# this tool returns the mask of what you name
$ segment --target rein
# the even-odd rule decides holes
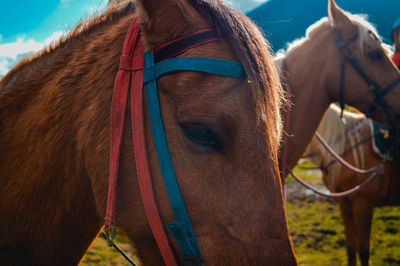
[[[355,167],[346,161],[330,147],[330,145],[322,138],[318,132],[316,132],[315,135],[316,137],[322,145],[337,161],[350,170],[358,174],[369,174],[377,171],[380,166],[379,165],[377,166],[366,170]],[[382,164],[387,160],[385,159],[384,159]]]
[[[368,136],[370,137],[365,138],[358,142],[354,145],[347,149],[338,156],[342,157],[353,151],[356,148],[366,143],[372,139],[375,135]],[[335,159],[333,159],[326,164],[319,167],[308,167],[305,169],[321,169],[324,171],[328,171],[328,168],[337,162],[337,160]],[[313,153],[311,153],[304,156],[306,158],[310,158],[316,155]]]
[[[371,174],[371,176],[361,184],[356,186],[353,188],[343,192],[335,193],[326,193],[323,191],[318,189],[312,185],[303,180],[292,171],[286,164],[286,160],[284,160],[286,168],[285,168],[287,172],[291,174],[295,180],[307,188],[320,195],[333,198],[340,198],[347,197],[356,193],[360,191],[365,188],[368,184],[372,183],[375,179],[383,173],[384,169],[384,165],[386,162],[386,157],[378,166],[368,169],[361,169],[356,167],[352,165],[346,161],[330,147],[328,143],[320,136],[318,132],[316,132],[315,135],[325,149],[335,158],[337,162],[341,163],[345,167],[358,174]],[[283,180],[286,177],[282,177]]]
[[[202,57],[175,57],[194,47],[210,42],[224,40],[217,36],[214,30],[209,29],[193,33],[165,44],[160,47],[153,52],[144,52],[144,48],[140,38],[139,26],[135,19],[131,24],[124,42],[120,63],[120,67],[115,81],[112,102],[110,128],[110,167],[107,209],[105,220],[107,243],[115,243],[115,206],[118,169],[127,99],[129,88],[131,89],[131,110],[134,151],[138,181],[147,219],[161,254],[166,265],[178,265],[177,261],[166,232],[165,227],[171,232],[177,243],[185,265],[205,265],[177,182],[164,130],[157,92],[157,79],[164,75],[181,71],[193,71],[235,78],[246,78],[244,67],[238,62]],[[155,148],[164,183],[175,220],[164,227],[155,199],[151,178],[146,147],[143,107],[143,84],[146,91],[146,99]]]
[[[295,174],[294,174],[290,168],[288,168],[288,172],[301,184],[315,193],[320,195],[323,196],[334,198],[340,198],[347,197],[356,193],[362,190],[363,189],[372,182],[380,175],[383,173],[383,163],[375,168],[378,170],[371,174],[371,176],[365,181],[360,185],[358,185],[351,189],[343,192],[335,193],[326,193],[323,191],[316,188],[310,184],[303,180]]]

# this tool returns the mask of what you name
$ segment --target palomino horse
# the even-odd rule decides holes
[[[267,44],[255,25],[243,15],[218,1],[188,0],[141,0],[134,4],[126,3],[122,6],[111,5],[106,12],[81,23],[62,40],[41,52],[20,62],[0,82],[0,260],[7,264],[30,265],[76,265],[102,228],[106,209],[110,139],[110,111],[114,79],[119,69],[121,50],[125,36],[131,24],[137,17],[145,50],[152,51],[164,44],[174,44],[205,32],[219,36],[216,40],[190,46],[179,55],[179,59],[190,57],[212,58],[216,63],[228,60],[240,62],[248,78],[237,78],[190,71],[181,71],[162,76],[157,82],[164,128],[177,178],[203,261],[211,265],[254,265],[268,263],[280,265],[292,265],[296,263],[288,231],[277,164],[277,154],[281,132],[280,103],[282,97],[279,76],[268,51]],[[145,265],[161,265],[162,258],[150,229],[141,201],[133,152],[131,122],[125,119],[116,198],[116,224],[125,230],[137,249],[141,262]],[[155,152],[155,146],[151,137],[149,117],[146,113],[144,122],[149,161],[153,185],[162,220],[166,223],[174,220]],[[177,242],[187,240],[185,235],[176,241],[173,235],[167,232],[179,264],[183,263]],[[121,58],[121,74],[140,70],[140,65],[124,68],[125,59]],[[228,61],[230,65],[240,63]]]
[[[292,105],[287,108],[291,111],[286,113],[285,129],[286,134],[280,160],[284,177],[288,168],[293,168],[302,155],[313,135],[325,111],[332,102],[338,101],[345,102],[364,112],[370,111],[372,117],[379,122],[386,123],[387,114],[400,114],[400,72],[389,59],[374,29],[366,20],[359,16],[348,14],[339,8],[333,0],[329,0],[328,9],[329,18],[321,20],[309,27],[305,38],[294,42],[288,49],[284,57],[277,57],[277,63],[282,66],[282,73]],[[377,91],[386,91],[382,95],[374,97]],[[378,102],[382,102],[380,107],[375,108]]]
[[[374,206],[391,205],[396,204],[396,191],[398,194],[398,188],[397,179],[395,178],[396,172],[395,168],[390,162],[386,162],[384,166],[384,173],[362,190],[351,196],[343,198],[336,199],[339,205],[342,217],[344,221],[348,259],[348,265],[356,265],[356,253],[358,252],[362,265],[368,265],[369,256],[371,225]],[[371,129],[372,120],[368,119],[362,114],[356,114],[344,111],[343,116],[346,122],[345,124],[340,116],[340,109],[333,104],[326,112],[316,131],[334,148],[337,153],[342,154],[344,159],[357,167],[365,169],[375,166],[381,162],[382,158],[375,153],[372,144],[373,133]],[[321,145],[317,139],[313,138],[308,147],[306,154],[310,154],[309,158],[322,170],[324,183],[331,192],[339,192],[348,190],[364,182],[368,176],[357,174],[344,167],[334,159]]]

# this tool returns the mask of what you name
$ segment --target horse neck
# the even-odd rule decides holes
[[[311,139],[325,111],[330,104],[331,100],[326,87],[327,81],[327,74],[323,70],[326,63],[323,57],[315,57],[315,51],[324,51],[324,42],[312,42],[308,40],[293,51],[287,54],[285,58],[286,82],[290,87],[292,96],[291,99],[292,102],[290,124],[289,129],[285,129],[290,137],[285,145],[287,145],[286,159],[288,167],[292,168],[297,162],[306,148],[307,144]]]
[[[0,83],[0,147],[0,190],[4,192],[0,194],[0,254],[6,261],[21,260],[26,264],[36,264],[43,265],[77,264],[102,226],[102,217],[98,214],[90,180],[87,170],[91,159],[101,160],[104,166],[108,165],[107,154],[97,155],[102,158],[87,158],[86,151],[88,146],[98,143],[108,146],[108,118],[114,77],[117,71],[119,54],[122,46],[123,37],[132,18],[126,18],[107,31],[108,23],[99,24],[92,30],[78,35],[14,71]]]

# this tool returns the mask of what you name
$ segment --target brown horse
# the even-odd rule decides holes
[[[290,92],[291,104],[290,121],[286,120],[285,129],[287,135],[280,161],[289,168],[293,168],[305,150],[313,135],[324,113],[331,103],[340,100],[341,77],[343,76],[343,102],[355,107],[363,112],[367,112],[374,100],[374,95],[370,87],[362,77],[349,63],[345,62],[344,73],[341,74],[342,56],[334,35],[334,28],[340,34],[344,40],[353,40],[348,42],[348,47],[363,70],[375,83],[382,87],[387,86],[400,77],[400,73],[388,57],[373,27],[362,17],[346,13],[338,7],[333,0],[329,0],[328,9],[328,19],[324,18],[307,29],[306,37],[291,44],[283,57],[277,57],[277,62],[282,65],[284,79]],[[390,113],[399,114],[400,110],[400,85],[398,84],[384,96]],[[377,108],[381,111],[374,113],[374,119],[384,123],[387,117],[382,115],[381,109]]]
[[[278,74],[268,50],[268,45],[254,24],[242,14],[218,1],[188,0],[141,0],[134,4],[112,5],[102,14],[83,22],[56,44],[20,62],[0,81],[0,261],[13,265],[76,265],[102,228],[105,212],[108,181],[109,117],[113,84],[118,68],[122,44],[128,28],[133,19],[138,18],[145,49],[151,51],[163,44],[180,37],[207,28],[213,28],[223,40],[202,45],[188,50],[180,56],[206,57],[238,61],[242,63],[250,81],[188,71],[180,72],[164,76],[158,80],[160,102],[167,139],[179,184],[205,263],[211,265],[259,265],[263,264],[292,265],[296,263],[288,231],[277,164],[277,152],[281,133],[280,106],[282,95]],[[145,265],[161,265],[162,259],[145,216],[137,182],[129,119],[126,118],[117,191],[116,224],[125,230],[137,249],[141,262]],[[171,222],[173,218],[158,165],[150,130],[149,120],[146,114],[145,121],[150,166],[156,197],[163,221]],[[191,125],[194,136],[188,139],[181,126],[186,123]],[[173,248],[179,257],[179,252],[173,238],[169,235]],[[197,136],[201,141],[193,141]]]
[[[356,254],[358,253],[362,265],[368,265],[370,245],[371,224],[373,215],[373,210],[374,206],[391,205],[395,203],[394,192],[398,189],[394,184],[395,167],[388,161],[384,166],[384,173],[364,189],[354,195],[344,198],[336,199],[339,205],[345,228],[346,243],[348,258],[348,265],[356,265]],[[325,114],[317,129],[321,136],[334,148],[337,153],[342,154],[344,159],[354,165],[360,168],[367,169],[378,165],[383,159],[374,152],[372,141],[373,135],[371,128],[372,121],[361,114],[356,114],[348,112],[343,113],[346,123],[340,118],[340,109],[332,104]],[[307,148],[307,154],[311,154],[310,159],[322,170],[324,183],[331,192],[339,192],[348,190],[365,181],[369,175],[360,175],[353,172],[337,163],[329,153],[320,144],[314,137]]]

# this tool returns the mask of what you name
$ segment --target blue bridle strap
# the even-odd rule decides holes
[[[180,71],[193,71],[236,78],[245,78],[246,76],[245,72],[241,63],[219,59],[199,57],[179,57],[175,58],[167,59],[166,60],[159,62],[152,66],[146,65],[146,58],[145,63],[143,77],[143,81],[145,84],[151,80],[155,80],[164,75]],[[150,54],[150,52],[145,52],[145,58],[146,54]]]
[[[235,78],[247,78],[243,67],[240,63],[231,61],[209,58],[203,58],[183,57],[167,59],[155,64],[153,54],[147,51],[144,55],[144,61],[143,82],[145,86],[146,97],[152,132],[154,142],[159,165],[161,170],[166,190],[173,213],[176,220],[166,225],[170,232],[174,235],[184,260],[192,260],[198,265],[204,264],[200,250],[196,240],[190,220],[183,201],[173,166],[164,130],[159,103],[156,80],[163,75],[180,71],[193,71]]]

